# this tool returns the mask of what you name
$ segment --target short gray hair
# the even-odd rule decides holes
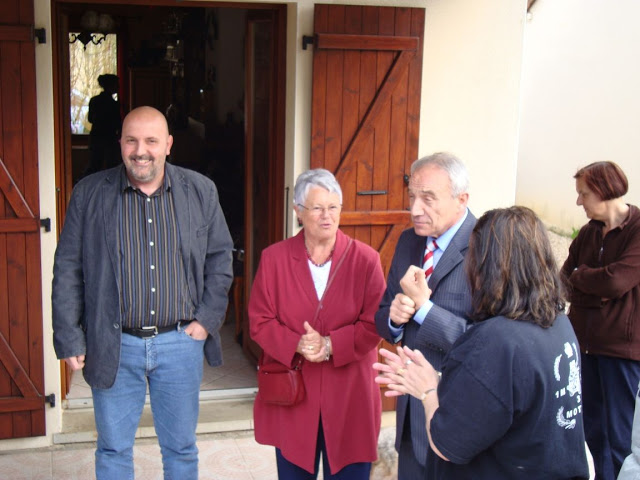
[[[331,193],[335,193],[339,194],[340,204],[342,204],[342,190],[334,175],[326,169],[319,168],[309,170],[299,175],[296,181],[294,189],[294,204],[303,205],[306,201],[309,190],[313,187],[322,187]]]
[[[469,189],[469,179],[467,170],[462,161],[452,154],[447,152],[438,152],[419,159],[413,162],[411,166],[411,176],[418,170],[426,166],[437,166],[446,172],[449,178],[451,184],[452,196],[455,197],[463,193],[467,193]]]

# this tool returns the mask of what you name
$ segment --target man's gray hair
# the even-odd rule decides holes
[[[418,170],[426,166],[437,166],[446,172],[450,180],[452,193],[453,198],[463,193],[468,193],[469,187],[469,179],[467,170],[462,161],[452,154],[447,152],[438,152],[419,159],[413,162],[411,166],[411,176]]]
[[[296,181],[294,189],[294,203],[298,205],[304,205],[306,201],[309,190],[313,187],[322,187],[331,193],[335,193],[339,194],[340,204],[342,204],[342,191],[340,186],[333,174],[325,169],[320,168],[308,170],[299,175]]]

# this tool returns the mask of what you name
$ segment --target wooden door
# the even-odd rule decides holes
[[[314,15],[314,43],[311,142],[311,168],[323,167],[335,173],[343,191],[343,208],[341,216],[341,228],[345,233],[370,245],[379,251],[385,276],[389,269],[397,241],[402,231],[411,225],[406,192],[406,182],[411,163],[417,158],[419,126],[423,40],[425,10],[417,8],[376,7],[316,4]],[[389,408],[394,402],[385,402],[385,408]]]
[[[34,17],[32,0],[5,0],[0,3],[0,102],[0,439],[45,435],[43,351],[39,203],[36,107]]]
[[[128,68],[129,111],[141,106],[151,106],[164,113],[171,102],[171,78],[170,71],[168,66],[154,66],[150,67],[142,66],[136,66]]]
[[[284,176],[284,141],[285,99],[285,65],[284,58],[285,44],[286,6],[282,5],[269,10],[248,12],[245,48],[245,182],[244,299],[242,317],[242,328],[243,348],[250,358],[257,359],[261,352],[259,345],[250,338],[248,317],[245,309],[254,276],[257,270],[262,250],[273,243],[283,239],[284,231],[283,224],[285,205]]]

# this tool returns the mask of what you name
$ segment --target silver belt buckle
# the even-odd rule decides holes
[[[149,337],[144,337],[147,338],[153,338],[158,335],[158,330],[157,326],[144,326],[140,328],[142,329],[140,330],[148,331],[152,331],[153,333],[154,334]]]

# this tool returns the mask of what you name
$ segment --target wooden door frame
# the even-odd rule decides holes
[[[276,206],[271,212],[270,222],[274,227],[274,231],[279,232],[279,239],[284,238],[284,176],[285,154],[286,72],[286,40],[287,4],[221,2],[213,1],[182,1],[178,3],[174,0],[133,0],[129,1],[97,0],[90,1],[76,0],[51,0],[52,30],[51,34],[53,73],[54,138],[57,230],[59,238],[73,186],[72,181],[70,115],[69,102],[69,68],[62,65],[69,62],[68,49],[66,39],[61,37],[65,32],[66,27],[62,23],[64,6],[78,4],[103,5],[122,4],[131,5],[187,8],[228,8],[250,10],[269,10],[275,13],[278,27],[274,61],[277,71],[277,88],[273,118],[274,131],[272,139],[273,145],[271,173],[281,187],[282,194],[273,199]],[[65,363],[61,360],[61,388],[64,399],[68,390],[69,373]],[[251,281],[244,283],[244,304],[248,298]],[[243,304],[242,315],[246,315],[246,308]]]

